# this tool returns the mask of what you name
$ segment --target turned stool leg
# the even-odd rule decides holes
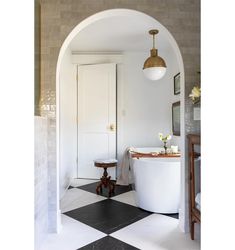
[[[111,196],[112,192],[112,186],[111,182],[108,183],[109,193],[109,198]]]
[[[102,176],[104,186],[107,187],[108,182],[107,177],[108,176],[107,169],[105,166],[104,169],[103,178]]]
[[[97,185],[96,189],[96,193],[98,194],[102,193],[102,187],[104,184],[104,187],[107,187],[108,181],[107,175],[108,177],[107,169],[105,166],[104,169],[103,175],[100,179],[100,183]]]
[[[194,222],[193,220],[190,224],[190,227],[191,239],[194,240]]]
[[[96,193],[99,194],[101,190],[102,193],[102,181],[97,185],[96,189]],[[100,191],[99,192],[99,190],[100,190]]]
[[[110,184],[111,182],[112,189],[111,193],[113,193],[114,195],[115,189],[115,183],[111,181]]]

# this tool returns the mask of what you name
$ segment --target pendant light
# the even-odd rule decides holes
[[[153,36],[153,48],[149,51],[151,52],[151,56],[148,58],[146,60],[144,64],[143,69],[144,74],[148,79],[153,80],[158,80],[162,78],[165,74],[166,72],[166,66],[165,62],[162,58],[158,56],[158,51],[155,47],[155,35],[160,31],[156,30],[151,30],[150,29],[149,34]]]

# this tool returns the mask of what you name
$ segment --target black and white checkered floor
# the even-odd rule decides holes
[[[107,197],[107,190],[104,189],[102,195],[97,195],[95,191],[98,182],[93,180],[76,179],[75,178],[61,201],[62,219],[62,229],[60,234],[51,234],[43,246],[41,250],[65,250],[88,249],[96,249],[105,250],[116,249],[177,250],[196,250],[200,249],[200,244],[198,240],[191,241],[189,235],[183,234],[178,227],[178,214],[167,215],[150,213],[137,207],[134,196],[134,192],[130,186],[116,186],[115,194],[110,198]]]

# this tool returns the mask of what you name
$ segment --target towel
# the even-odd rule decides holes
[[[196,208],[199,210],[201,210],[201,192],[197,193],[196,198],[195,196]]]
[[[116,184],[119,185],[129,185],[129,175],[130,165],[130,161],[129,152],[132,151],[133,151],[133,147],[129,147],[127,148],[126,148],[123,154],[122,160],[120,166],[119,165],[120,172],[118,177],[117,180]]]

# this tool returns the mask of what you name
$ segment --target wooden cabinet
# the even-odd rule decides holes
[[[200,223],[201,221],[201,207],[200,196],[201,192],[200,185],[200,172],[201,164],[200,139],[200,135],[192,134],[190,134],[186,137],[188,137],[188,141],[189,161],[189,215],[190,227],[191,239],[194,240],[194,224],[196,223]]]

